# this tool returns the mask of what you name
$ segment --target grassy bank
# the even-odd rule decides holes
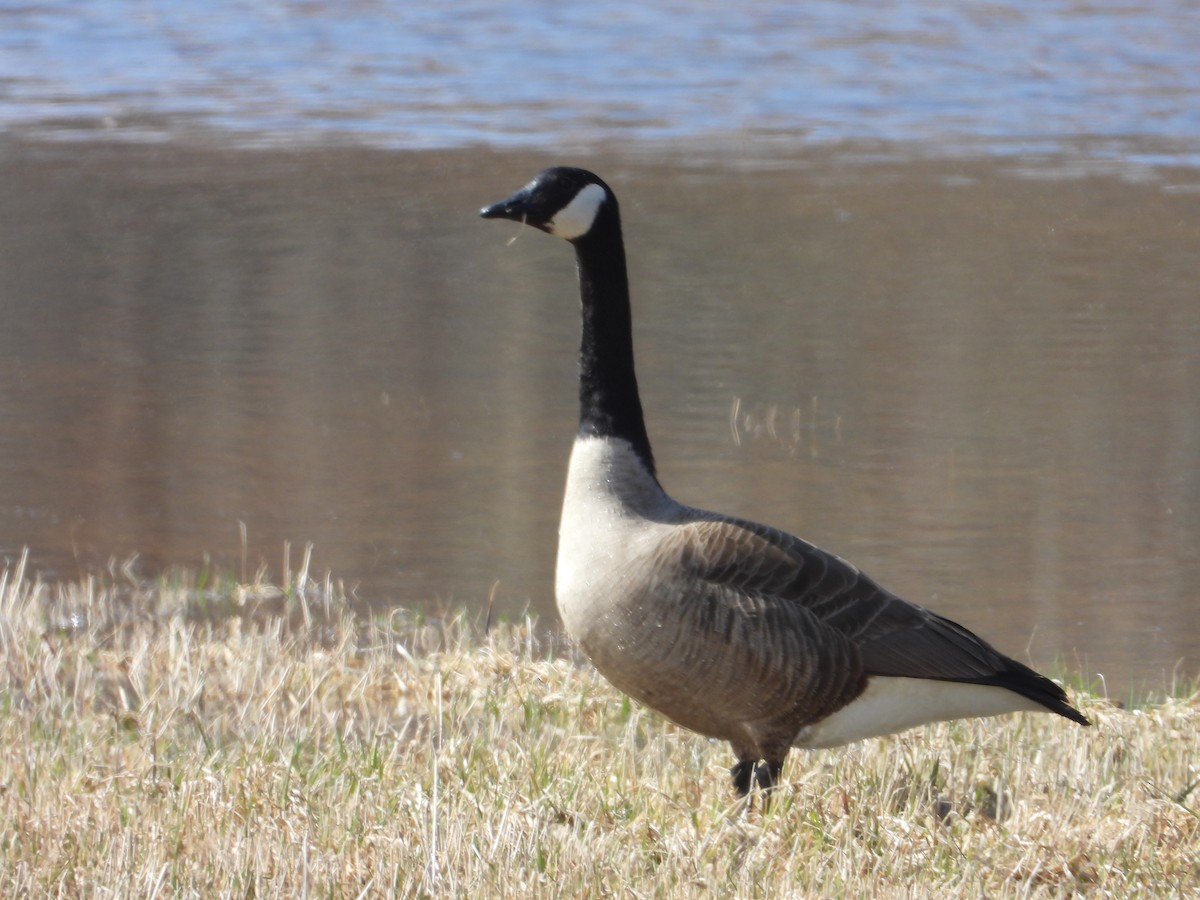
[[[483,628],[463,622],[423,622],[402,612],[374,622],[354,621],[334,586],[293,579],[291,585],[207,583],[183,573],[149,586],[111,575],[69,584],[41,584],[17,566],[0,577],[0,880],[9,896],[210,896],[563,895],[680,896],[711,892],[749,896],[1200,895],[1200,699],[1195,692],[1132,711],[1083,695],[1078,702],[1097,727],[1085,730],[1052,716],[1030,715],[933,727],[836,751],[792,754],[784,786],[767,812],[735,804],[728,782],[730,753],[628,703],[567,651],[546,646],[528,623]]]

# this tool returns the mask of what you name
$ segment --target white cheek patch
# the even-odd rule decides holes
[[[583,188],[549,223],[549,232],[553,235],[567,240],[571,240],[583,236],[591,229],[599,209],[606,199],[606,191],[598,184],[592,183]]]

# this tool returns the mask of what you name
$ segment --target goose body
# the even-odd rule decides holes
[[[583,323],[580,357],[580,426],[570,459],[560,527],[555,596],[564,627],[599,671],[620,690],[690,730],[730,742],[738,761],[732,771],[735,788],[746,795],[755,781],[765,789],[774,785],[790,747],[829,747],[947,719],[1032,710],[1052,711],[1086,726],[1089,721],[1069,704],[1062,687],[997,651],[965,628],[888,592],[847,562],[779,529],[677,503],[660,487],[644,422],[634,369],[628,284],[617,199],[605,182],[584,169],[548,168],[512,198],[482,210],[481,216],[517,220],[569,241],[576,249]]]

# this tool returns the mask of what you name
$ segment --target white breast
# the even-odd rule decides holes
[[[626,441],[612,437],[580,437],[576,440],[570,460],[560,526],[556,576],[557,605],[568,633],[585,645],[588,633],[626,597],[628,583],[644,574],[646,562],[669,529],[683,518],[687,509],[668,497]]]

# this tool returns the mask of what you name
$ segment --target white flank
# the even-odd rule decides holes
[[[877,676],[871,679],[862,695],[845,707],[821,721],[801,730],[793,742],[794,746],[812,749],[839,746],[867,738],[898,732],[927,723],[962,718],[991,716],[1023,710],[1044,710],[1041,704],[1004,688],[925,679]]]
[[[566,240],[572,240],[584,235],[591,229],[598,211],[608,195],[601,185],[593,183],[583,188],[549,223],[549,233]]]

